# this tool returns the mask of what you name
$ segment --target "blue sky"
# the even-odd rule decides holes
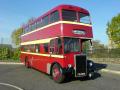
[[[107,44],[108,43],[108,39],[106,33],[106,26],[107,22],[111,20],[111,18],[119,13],[120,13],[120,0],[0,0],[0,40],[2,36],[4,38],[9,38],[11,35],[12,31],[21,26],[22,24],[28,22],[26,21],[32,17],[37,17],[41,15],[54,7],[60,4],[69,4],[79,6],[84,8],[88,10],[89,10],[90,14],[91,14],[91,18],[93,26],[94,41],[95,40],[100,40],[103,44]]]

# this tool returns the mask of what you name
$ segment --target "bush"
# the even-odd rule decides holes
[[[12,48],[11,45],[0,45],[0,60],[4,61],[8,60],[6,61],[14,61],[12,60],[16,61],[19,61],[20,51],[20,49],[18,48]]]
[[[19,60],[20,53],[20,49],[19,48],[15,48],[13,51],[13,54],[12,59],[15,60]]]
[[[5,46],[4,45],[0,47],[0,58],[1,60],[5,60],[9,58],[11,58],[12,54],[12,50],[11,47]]]

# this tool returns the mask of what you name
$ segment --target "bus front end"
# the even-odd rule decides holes
[[[75,55],[75,62],[74,60],[75,65],[74,70],[75,68],[75,77],[85,77],[85,76],[89,78],[92,78],[94,74],[93,62],[92,61],[88,61],[86,57],[86,55]]]
[[[92,42],[91,41],[93,37],[92,28],[92,24],[90,19],[90,15],[88,11],[85,9],[77,7],[72,6],[70,7],[64,6],[62,9],[62,21],[63,21],[62,25],[63,29],[62,28],[63,38],[63,46],[64,50],[65,62],[67,70],[67,72],[73,73],[75,77],[89,77],[91,78],[93,76],[94,72],[93,62],[89,60],[88,61],[87,55],[90,50],[92,46]]]
[[[78,55],[74,55],[74,64],[75,64],[74,68],[75,72],[75,77],[79,77],[87,75],[87,64],[86,55],[84,55],[76,54]]]
[[[68,75],[72,74],[70,75],[74,74],[75,77],[86,77],[90,78],[93,77],[94,73],[94,66],[93,62],[87,59],[87,52],[86,48],[87,50],[90,46],[89,45],[91,44],[91,40],[77,38],[65,37],[64,40],[64,58],[65,56],[64,61],[66,65],[66,67],[65,71]]]

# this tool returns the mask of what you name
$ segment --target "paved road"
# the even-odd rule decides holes
[[[100,72],[100,74],[96,74],[96,78],[95,76],[94,80],[82,80],[78,79],[78,80],[73,79],[62,84],[58,84],[54,82],[54,81],[49,78],[49,76],[36,70],[32,69],[28,69],[26,68],[22,65],[0,65],[0,83],[2,83],[13,85],[18,87],[19,88],[26,90],[120,90],[120,75],[111,74],[105,73]],[[14,88],[7,85],[2,85],[0,84],[0,90],[19,90],[21,89]]]

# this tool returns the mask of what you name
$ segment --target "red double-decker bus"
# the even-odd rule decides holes
[[[30,23],[23,26],[23,33],[21,36],[21,51],[20,60],[24,63],[27,68],[31,67],[48,74],[52,76],[53,80],[59,83],[64,81],[64,80],[67,75],[71,76],[73,75],[76,77],[84,77],[88,76],[91,77],[95,71],[92,69],[93,65],[92,61],[90,62],[91,61],[88,62],[85,52],[85,46],[89,45],[85,43],[88,42],[92,43],[91,42],[92,37],[93,39],[92,27],[90,19],[90,15],[88,11],[87,10],[80,7],[69,5],[59,5],[46,13],[43,15],[34,20]]]

